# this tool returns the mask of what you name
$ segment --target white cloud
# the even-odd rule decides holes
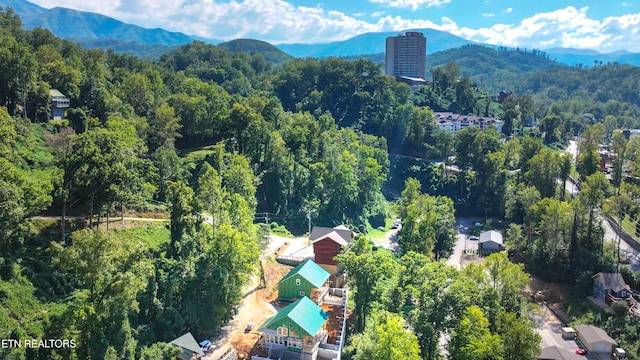
[[[480,14],[484,17],[491,18],[489,17],[493,17],[496,15],[493,13],[482,13],[484,14]]]
[[[589,49],[596,49],[604,52],[617,50],[623,48],[630,51],[640,51],[640,14],[628,15],[607,18],[602,21],[592,19],[587,16],[587,6],[579,9],[570,6],[553,12],[541,13],[525,19],[516,25],[497,24],[488,28],[472,29],[464,27],[451,30],[452,33],[467,39],[479,42],[516,47],[540,48],[565,47]]]
[[[397,31],[420,28],[431,28],[446,31],[472,41],[508,46],[534,48],[567,47],[595,49],[601,51],[627,50],[640,53],[640,14],[631,14],[597,20],[588,17],[586,7],[578,9],[571,6],[551,12],[537,14],[514,24],[500,24],[474,29],[458,25],[452,18],[443,17],[439,24],[427,19],[412,20],[399,16],[386,15],[382,12],[373,14],[374,22],[366,21],[366,17],[354,17],[338,11],[326,10],[319,6],[313,7],[296,6],[284,0],[114,0],[107,2],[80,0],[31,0],[45,7],[60,6],[105,14],[127,22],[151,28],[158,27],[214,39],[227,40],[238,38],[256,38],[276,44],[283,43],[316,43],[343,40],[367,32]],[[391,4],[402,4],[410,6],[432,6],[446,3],[451,0],[369,0]]]
[[[439,27],[429,20],[409,20],[396,16],[383,16],[384,12],[377,13],[378,19],[373,23],[347,15],[338,11],[328,11],[318,7],[295,6],[283,0],[172,0],[114,0],[106,3],[81,0],[32,0],[45,7],[60,6],[99,13],[119,19],[126,22],[150,28],[157,27],[213,39],[228,40],[239,38],[258,38],[275,44],[282,43],[313,43],[343,40],[365,32],[388,31],[400,31],[410,28]],[[401,0],[409,4],[441,4],[451,0]]]
[[[507,13],[511,13],[513,10],[514,9],[510,7],[510,8],[505,9],[504,12]]]
[[[369,0],[370,2],[375,3],[382,4],[390,7],[401,8],[410,8],[416,10],[421,7],[426,7],[441,6],[452,1],[450,0]]]

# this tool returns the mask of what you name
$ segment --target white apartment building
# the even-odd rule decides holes
[[[448,131],[457,131],[470,126],[477,126],[484,130],[491,126],[495,126],[497,131],[501,134],[503,125],[503,121],[497,119],[492,117],[486,117],[471,115],[463,115],[450,112],[434,112],[434,125],[443,130]]]

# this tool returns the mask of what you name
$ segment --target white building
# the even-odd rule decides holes
[[[499,251],[503,250],[504,245],[503,244],[503,239],[502,234],[493,230],[489,230],[491,231],[486,231],[481,233],[479,239],[479,250],[490,251]]]
[[[503,125],[503,121],[497,119],[492,117],[486,117],[471,115],[463,115],[450,112],[434,112],[434,125],[439,128],[446,131],[457,131],[470,126],[479,126],[483,131],[491,126],[495,126],[497,131],[501,134]]]

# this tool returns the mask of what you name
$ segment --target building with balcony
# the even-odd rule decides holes
[[[386,39],[385,62],[385,74],[398,77],[404,77],[424,80],[426,76],[426,53],[427,39],[421,32],[407,32],[394,37],[389,37]]]
[[[66,97],[59,91],[55,89],[51,89],[49,93],[50,93],[51,103],[51,118],[54,120],[60,120],[64,118],[64,113],[65,109],[70,107],[70,99]]]
[[[471,115],[464,115],[447,112],[434,112],[434,125],[441,130],[450,131],[458,131],[470,126],[478,126],[482,131],[492,126],[496,128],[497,132],[501,133],[504,122],[492,117],[486,117]]]

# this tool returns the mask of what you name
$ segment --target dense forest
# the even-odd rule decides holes
[[[248,53],[195,42],[177,48],[154,61],[108,51],[84,49],[43,29],[24,31],[19,18],[9,9],[0,11],[0,207],[0,305],[0,338],[73,339],[78,345],[62,349],[0,348],[0,357],[8,359],[172,359],[176,351],[164,343],[188,331],[203,337],[214,333],[229,317],[229,311],[241,298],[243,285],[254,271],[264,244],[262,228],[253,224],[267,216],[296,232],[306,231],[308,215],[316,225],[334,226],[343,223],[363,234],[382,225],[393,214],[409,221],[399,236],[399,254],[375,251],[363,236],[338,260],[353,275],[357,324],[349,355],[361,359],[384,357],[377,346],[386,332],[403,331],[405,318],[415,335],[402,353],[430,359],[440,358],[438,340],[442,334],[452,334],[447,351],[473,358],[500,358],[516,352],[504,338],[522,339],[518,354],[534,354],[536,344],[519,290],[528,279],[525,270],[548,281],[580,284],[583,292],[595,271],[611,271],[616,264],[615,251],[605,244],[598,219],[602,211],[638,224],[638,186],[622,180],[637,175],[640,153],[637,137],[626,141],[618,129],[638,126],[637,77],[637,68],[610,64],[584,68],[552,68],[515,75],[503,88],[514,92],[501,103],[492,100],[495,93],[466,73],[461,56],[433,69],[431,84],[415,89],[382,74],[380,65],[366,59],[293,59],[278,67],[258,52]],[[454,214],[505,220],[511,258],[523,260],[518,266],[502,255],[487,258],[484,266],[471,266],[459,272],[435,260],[449,255],[454,241]],[[432,111],[449,111],[499,117],[505,121],[503,133],[471,127],[453,134],[434,128]],[[109,218],[132,210],[164,212],[168,226],[108,230]],[[611,183],[596,169],[600,139],[607,139],[618,156]],[[50,89],[60,90],[72,102],[63,120],[50,120]],[[554,151],[579,133],[583,139],[576,162]],[[583,192],[572,200],[559,185],[572,174],[581,179]],[[623,342],[633,355],[639,353],[637,333]],[[638,276],[624,267],[625,280],[638,289]],[[63,217],[62,221],[33,219],[39,213]],[[529,53],[532,62],[545,56]],[[529,118],[537,118],[537,126],[530,127]]]

